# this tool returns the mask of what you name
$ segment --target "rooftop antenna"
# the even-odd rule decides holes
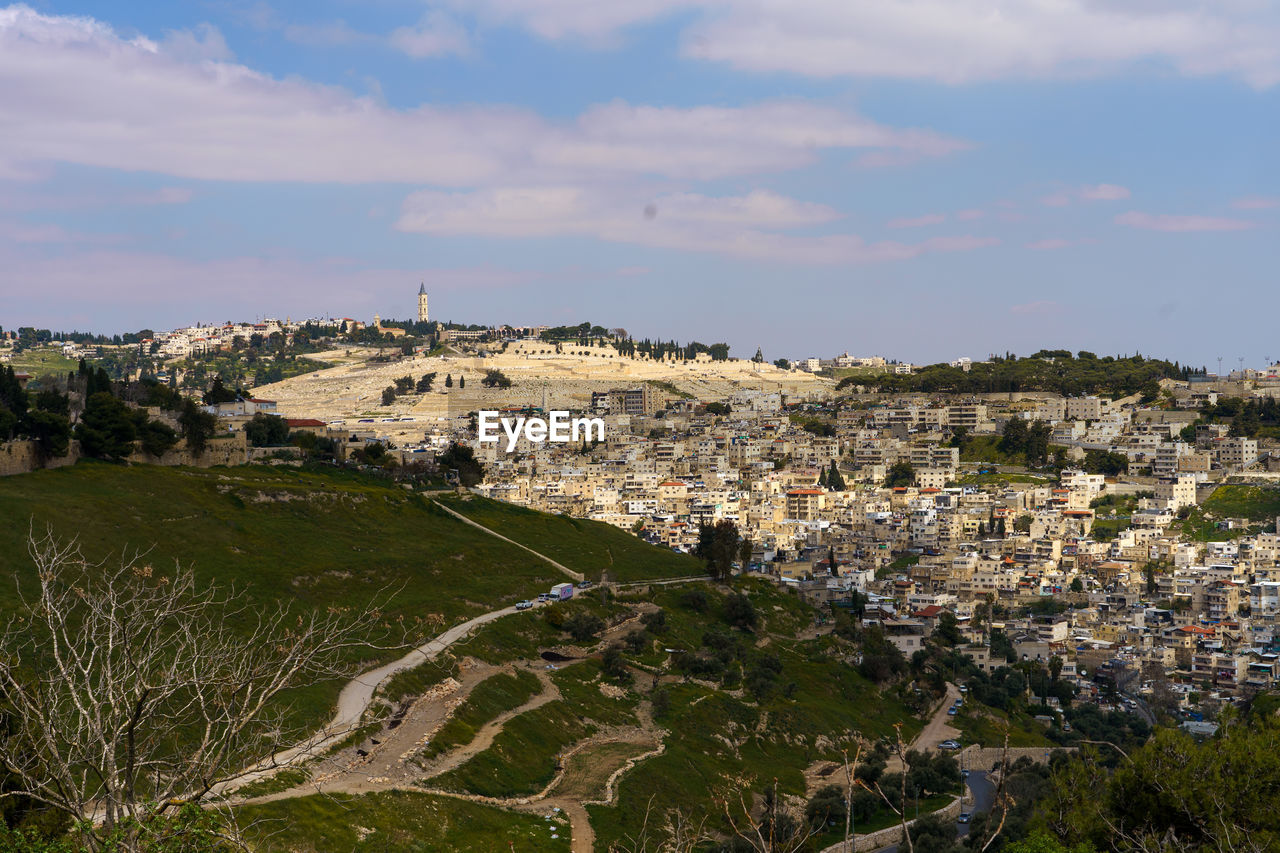
[[[1217,360],[1218,360],[1218,371],[1217,378],[1221,379],[1222,373],[1222,363],[1223,359],[1220,355]]]

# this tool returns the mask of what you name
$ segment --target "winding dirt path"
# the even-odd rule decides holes
[[[571,569],[541,553],[536,551],[489,528],[444,505],[437,501],[433,500],[433,504],[457,519],[488,534],[515,546],[543,560],[574,580],[579,581],[584,580],[584,575]]]

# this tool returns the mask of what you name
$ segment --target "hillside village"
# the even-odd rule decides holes
[[[484,469],[477,494],[540,511],[602,521],[677,552],[697,554],[703,530],[728,523],[751,549],[734,569],[769,577],[815,604],[865,605],[908,658],[949,612],[969,643],[967,653],[985,670],[1013,660],[1061,661],[1063,678],[1092,694],[1107,684],[1196,716],[1198,703],[1238,699],[1268,688],[1280,677],[1280,495],[1268,486],[1280,477],[1280,455],[1271,419],[1240,430],[1242,404],[1272,418],[1280,383],[1273,369],[1220,376],[1184,371],[1129,393],[1065,395],[1048,391],[925,392],[884,387],[923,370],[904,362],[847,356],[772,364],[697,354],[638,355],[607,339],[542,340],[545,329],[493,328],[449,342],[446,328],[422,341],[376,318],[374,323],[336,322],[355,346],[319,348],[320,369],[206,404],[223,431],[198,458],[175,451],[158,460],[136,451],[134,461],[217,464],[259,460],[290,464],[322,439],[336,461],[427,468],[451,446],[466,445]],[[476,440],[474,412],[481,408],[536,414],[558,406],[601,417],[605,440],[587,445],[532,444],[522,437],[513,450]],[[233,351],[238,327],[210,330],[192,327],[135,344],[172,363],[207,342]],[[267,322],[240,331],[289,344],[320,325]],[[245,425],[278,417],[285,442],[251,436]],[[967,375],[983,366],[961,358],[941,367]],[[1044,366],[1071,353],[1018,360]],[[359,345],[367,329],[381,345]],[[404,343],[389,358],[382,345]],[[376,399],[389,381],[399,388]]]

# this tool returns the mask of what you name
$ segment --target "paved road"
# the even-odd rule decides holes
[[[987,811],[991,806],[995,792],[995,787],[985,771],[971,771],[966,781],[972,802],[966,801],[962,803],[962,811],[968,811],[974,814]],[[957,822],[957,836],[963,838],[969,833],[969,823],[962,824]],[[875,853],[897,853],[899,846],[895,844],[878,849]]]

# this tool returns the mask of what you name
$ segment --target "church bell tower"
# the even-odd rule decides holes
[[[418,322],[424,323],[429,321],[428,302],[428,297],[424,283],[420,283],[420,288],[418,294],[418,307],[417,316]]]

